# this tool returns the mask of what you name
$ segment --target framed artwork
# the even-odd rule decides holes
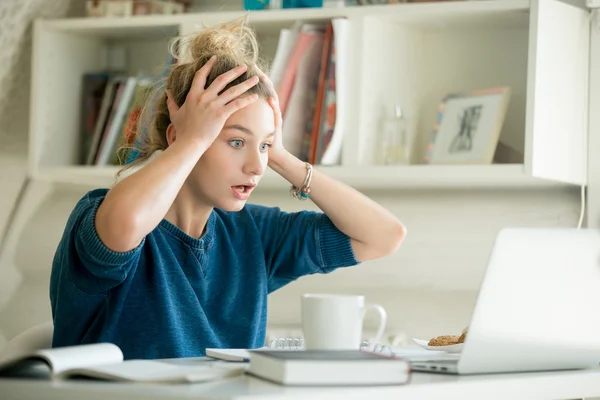
[[[432,164],[489,164],[493,162],[494,155],[507,110],[511,91],[509,87],[500,87],[463,93],[450,94],[443,98],[440,104],[425,162]]]

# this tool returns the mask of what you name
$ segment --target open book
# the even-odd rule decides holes
[[[183,383],[208,381],[241,375],[245,372],[245,368],[225,363],[220,363],[190,358],[186,359],[144,360],[125,360],[122,352],[118,346],[110,343],[91,344],[47,349],[41,349],[25,352],[0,355],[0,374],[9,371],[47,366],[53,379],[90,378],[105,380],[147,383]]]

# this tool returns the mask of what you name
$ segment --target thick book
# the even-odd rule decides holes
[[[242,375],[246,368],[224,363],[209,362],[191,359],[153,360],[124,360],[123,354],[119,347],[110,343],[99,343],[47,349],[40,349],[0,355],[0,375],[7,373],[12,376],[21,374],[27,374],[31,369],[49,368],[50,376],[55,380],[81,378],[88,378],[112,381],[147,383],[183,383],[202,382]]]
[[[409,362],[401,358],[393,357],[371,352],[356,350],[308,350],[302,351],[260,350],[258,351],[250,351],[251,355],[249,367],[247,373],[279,384],[292,386],[311,385],[317,386],[356,385],[401,385],[409,382],[411,375],[411,366]]]

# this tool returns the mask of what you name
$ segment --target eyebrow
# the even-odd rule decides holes
[[[223,130],[224,129],[233,129],[238,130],[245,133],[249,135],[255,135],[254,132],[247,128],[243,126],[236,124],[232,124],[234,125],[230,125],[224,126]],[[271,137],[275,135],[275,132],[272,132],[266,135],[267,137]]]

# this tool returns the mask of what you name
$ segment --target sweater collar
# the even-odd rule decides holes
[[[194,248],[199,249],[205,248],[211,245],[214,237],[214,233],[215,219],[216,217],[214,209],[209,216],[206,226],[205,232],[203,236],[199,238],[192,237],[183,231],[178,227],[165,219],[160,222],[159,226],[167,231],[183,242]]]

